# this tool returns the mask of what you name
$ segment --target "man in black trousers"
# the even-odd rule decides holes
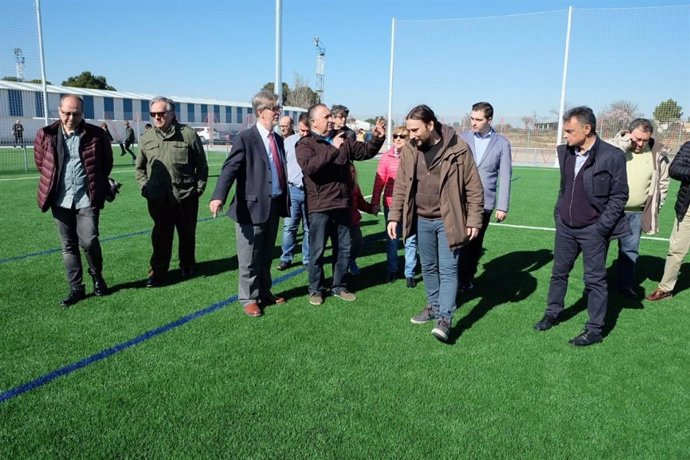
[[[555,208],[556,232],[552,273],[545,314],[534,326],[537,331],[544,331],[559,323],[559,315],[563,310],[569,274],[580,251],[583,255],[585,289],[589,318],[582,333],[568,342],[575,346],[585,346],[601,342],[605,315],[607,310],[608,292],[606,277],[606,257],[610,241],[630,234],[630,227],[623,213],[628,197],[628,191],[625,156],[621,150],[601,140],[596,133],[596,117],[589,107],[580,106],[569,110],[563,118],[566,144],[558,146],[557,152],[561,176],[559,193]]]

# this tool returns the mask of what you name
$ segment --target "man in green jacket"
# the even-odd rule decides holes
[[[195,259],[195,237],[199,198],[204,192],[208,175],[208,167],[205,153],[200,139],[194,130],[178,122],[175,115],[175,106],[172,100],[164,97],[155,97],[150,104],[150,115],[154,122],[154,129],[146,130],[140,140],[140,153],[136,161],[136,176],[142,195],[147,199],[149,213],[154,223],[152,234],[153,253],[151,257],[147,287],[156,287],[163,284],[170,263],[174,229],[177,228],[179,243],[179,265],[183,278],[194,275]]]

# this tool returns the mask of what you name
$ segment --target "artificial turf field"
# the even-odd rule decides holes
[[[299,264],[285,272],[274,271],[274,293],[288,296],[287,305],[270,307],[260,319],[246,317],[235,298],[238,289],[233,224],[227,217],[212,219],[206,206],[224,155],[212,153],[209,185],[201,203],[197,233],[197,277],[182,282],[177,269],[170,272],[171,285],[145,290],[152,225],[129,164],[116,147],[115,178],[124,184],[121,195],[100,214],[105,277],[114,292],[103,298],[91,296],[68,310],[57,306],[68,290],[62,265],[57,234],[50,214],[41,214],[35,203],[37,175],[0,174],[0,234],[4,235],[0,255],[0,453],[1,458],[459,458],[690,458],[690,353],[687,342],[690,325],[690,265],[684,264],[674,299],[655,303],[635,301],[610,293],[605,342],[582,350],[567,345],[586,322],[581,263],[573,270],[567,300],[569,320],[546,332],[536,333],[531,327],[543,314],[552,258],[553,210],[558,184],[558,170],[515,167],[508,225],[491,225],[474,292],[460,298],[449,344],[440,343],[429,334],[433,325],[414,326],[408,320],[426,304],[423,285],[407,290],[403,280],[387,285],[383,217],[364,216],[362,229],[367,242],[359,262],[363,273],[349,282],[359,299],[351,304],[330,296],[320,308],[307,303],[307,276]],[[655,288],[662,274],[667,241],[642,240],[638,275],[647,294]],[[674,180],[662,216],[661,239],[670,235],[677,184]],[[376,160],[357,163],[363,192],[370,195]],[[610,281],[615,282],[614,247],[609,253]]]

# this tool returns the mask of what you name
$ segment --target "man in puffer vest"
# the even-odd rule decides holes
[[[659,211],[665,200],[669,185],[669,170],[668,147],[652,138],[653,126],[649,119],[637,118],[631,122],[628,129],[621,131],[609,142],[623,151],[626,159],[626,169],[629,191],[629,197],[624,209],[624,215],[631,228],[631,235],[618,239],[617,276],[617,290],[629,298],[638,298],[639,287],[635,275],[636,262],[639,256],[640,233],[655,234],[659,232],[658,219]]]
[[[34,144],[34,159],[40,174],[38,190],[38,204],[43,212],[51,209],[62,245],[62,256],[71,292],[61,303],[65,307],[73,305],[86,297],[79,246],[83,248],[93,281],[95,296],[107,295],[108,289],[102,275],[103,262],[99,236],[99,214],[104,205],[106,192],[109,188],[108,177],[112,168],[113,160],[111,145],[104,130],[97,126],[85,123],[83,119],[83,101],[78,95],[64,95],[60,101],[59,114],[60,120],[38,131]]]

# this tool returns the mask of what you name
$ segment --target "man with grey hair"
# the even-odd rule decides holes
[[[153,120],[154,127],[145,131],[140,140],[140,153],[136,160],[136,179],[147,202],[149,213],[154,223],[151,239],[153,248],[146,287],[158,287],[164,283],[170,265],[174,232],[176,227],[179,241],[179,265],[182,277],[187,278],[193,276],[196,262],[195,255],[195,238],[199,199],[205,190],[208,174],[208,167],[205,152],[200,138],[193,129],[178,122],[175,113],[175,106],[173,100],[163,97],[156,97],[150,103],[150,115]]]
[[[544,317],[533,326],[538,331],[546,331],[560,322],[559,314],[563,311],[569,275],[579,254],[583,254],[584,281],[589,319],[582,333],[568,342],[575,346],[586,346],[601,342],[608,301],[608,288],[606,278],[606,258],[610,241],[631,234],[628,222],[623,216],[623,210],[628,198],[628,189],[624,154],[619,149],[601,140],[596,133],[596,117],[589,107],[580,106],[569,110],[563,118],[566,144],[556,147],[560,170],[560,186],[554,212],[556,230],[552,272]]]
[[[113,160],[111,145],[104,130],[97,126],[85,123],[83,116],[83,101],[78,95],[67,94],[60,99],[59,115],[60,120],[39,130],[34,141],[34,159],[40,174],[38,190],[38,205],[43,212],[51,209],[62,245],[62,256],[71,292],[61,303],[65,307],[73,305],[86,297],[79,246],[83,248],[94,285],[94,294],[98,296],[107,295],[108,289],[102,275],[103,261],[99,237],[99,218],[109,187],[108,176],[112,168]]]
[[[253,97],[252,105],[257,121],[256,125],[239,133],[227,158],[224,162],[209,206],[214,218],[221,211],[231,188],[235,183],[235,194],[228,209],[228,216],[236,221],[235,228],[239,276],[238,299],[247,315],[253,317],[262,316],[264,306],[285,303],[285,298],[274,296],[271,291],[272,281],[270,272],[273,252],[278,232],[279,218],[288,216],[289,200],[283,139],[274,132],[282,108],[278,103],[278,96],[267,90],[262,90]]]
[[[609,143],[621,149],[625,155],[629,195],[624,214],[631,228],[632,234],[618,240],[617,276],[617,289],[623,295],[632,298],[641,298],[644,294],[638,295],[640,288],[636,280],[636,262],[638,258],[641,233],[656,234],[659,230],[658,219],[659,211],[665,200],[669,185],[669,160],[667,154],[671,151],[668,147],[652,138],[653,128],[651,121],[643,118],[637,118],[631,122],[627,130],[620,131]]]
[[[340,133],[342,133],[344,139],[349,139],[355,141],[357,140],[357,133],[347,126],[347,121],[349,114],[349,110],[345,105],[332,105],[331,112],[333,119],[333,130],[332,137],[334,137]]]

